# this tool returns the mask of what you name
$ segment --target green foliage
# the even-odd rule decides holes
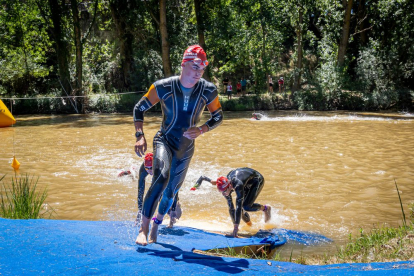
[[[363,229],[360,229],[360,236],[355,238],[349,235],[349,242],[345,246],[338,249],[337,257],[343,262],[374,262],[397,259],[410,259],[414,254],[410,249],[411,253],[407,256],[403,249],[406,245],[409,249],[410,245],[404,243],[410,243],[410,241],[405,240],[406,234],[414,234],[414,229],[412,224],[406,227],[399,227],[395,228],[386,226],[371,230],[369,233],[365,233]],[[395,239],[398,240],[397,245],[389,245],[390,241]]]
[[[386,109],[395,104],[398,100],[398,95],[394,81],[390,72],[392,69],[392,61],[382,55],[380,48],[377,42],[372,41],[368,47],[362,49],[358,61],[357,72],[363,93],[364,91],[366,96],[371,102],[372,104],[380,109]]]
[[[34,83],[30,83],[30,79],[41,78],[45,77],[49,74],[50,68],[46,63],[46,57],[51,46],[50,40],[42,18],[34,0],[26,1],[13,1],[13,3],[1,5],[0,12],[0,65],[2,69],[0,72],[0,87],[4,90],[10,89],[10,87],[14,87],[15,91],[26,92]]]
[[[0,194],[0,216],[4,218],[17,219],[35,219],[49,217],[54,213],[53,209],[47,208],[48,206],[45,202],[47,195],[47,188],[40,192],[37,191],[38,178],[30,177],[27,175],[19,177],[16,174],[11,180],[11,184],[5,184],[3,180],[5,176],[0,178],[1,187]]]
[[[299,91],[294,92],[295,105],[297,106],[298,110],[304,110],[308,111],[317,110],[326,110],[328,109],[327,104],[326,97],[325,99],[324,95],[321,90],[317,90],[313,89],[313,90],[304,89]]]

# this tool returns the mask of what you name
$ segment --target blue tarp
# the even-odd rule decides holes
[[[133,275],[169,275],[173,273],[177,275],[273,275],[277,274],[326,275],[357,275],[361,274],[414,275],[414,262],[355,264],[346,264],[322,266],[308,266],[283,262],[260,260],[218,257],[197,254],[192,252],[193,249],[205,250],[216,248],[238,247],[248,245],[257,245],[266,242],[271,243],[275,246],[283,244],[285,240],[280,233],[288,234],[289,230],[282,230],[277,234],[264,231],[252,238],[242,239],[228,238],[219,234],[209,233],[198,229],[177,226],[172,229],[161,227],[158,242],[147,246],[139,246],[134,243],[138,230],[129,222],[40,220],[16,220],[0,219],[0,275]]]

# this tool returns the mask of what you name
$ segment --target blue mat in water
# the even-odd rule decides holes
[[[129,222],[38,220],[16,220],[0,219],[0,275],[108,275],[169,275],[173,273],[177,275],[227,275],[231,274],[256,275],[294,274],[309,275],[357,275],[361,274],[414,275],[414,262],[358,264],[347,264],[323,266],[307,266],[283,262],[260,260],[229,258],[202,255],[191,252],[195,249],[203,250],[217,248],[238,247],[248,245],[256,245],[267,243],[277,246],[282,244],[286,241],[279,234],[262,231],[254,237],[246,239],[236,239],[187,227],[176,227],[172,229],[161,227],[158,243],[149,245],[145,247],[135,245],[134,241],[137,235],[137,229]]]

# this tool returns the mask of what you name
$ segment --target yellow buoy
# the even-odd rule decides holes
[[[6,106],[3,102],[4,101],[0,100],[0,127],[7,127],[15,124],[16,122],[15,118],[13,116]]]
[[[11,166],[15,169],[13,170],[18,170],[20,166],[20,163],[15,157],[14,155],[13,160]]]

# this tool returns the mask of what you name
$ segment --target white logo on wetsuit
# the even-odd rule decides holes
[[[189,102],[189,98],[191,97],[188,96],[184,96],[184,105],[183,110],[186,111],[187,111]]]

